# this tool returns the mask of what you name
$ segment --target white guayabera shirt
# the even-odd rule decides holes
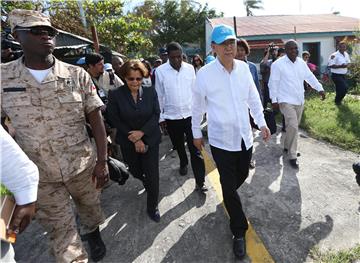
[[[249,110],[256,124],[260,127],[267,125],[264,118],[262,104],[247,63],[235,59],[233,69],[230,74],[222,65],[217,58],[213,63],[208,64],[201,68],[197,74],[196,82],[193,91],[192,122],[192,129],[194,138],[201,138],[202,136],[200,124],[202,119],[203,113],[207,111],[208,131],[209,142],[212,146],[229,151],[241,151],[241,143],[243,139],[247,150],[253,145],[253,137],[249,117]]]
[[[288,103],[294,105],[300,105],[304,104],[304,81],[306,81],[310,86],[318,91],[323,91],[323,87],[314,75],[310,70],[306,63],[300,58],[296,58],[295,62],[293,62],[285,55],[274,62],[271,67],[271,71],[269,83],[269,91],[270,97],[273,103]]]
[[[191,116],[192,94],[192,88],[195,82],[195,72],[193,66],[187,63],[182,62],[180,70],[178,71],[173,68],[168,61],[167,63],[163,64],[156,69],[155,78],[156,76],[155,86],[159,100],[160,110],[161,110],[160,121],[163,121],[164,119],[177,120],[189,117]]]

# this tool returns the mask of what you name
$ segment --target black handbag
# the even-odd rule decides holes
[[[120,185],[124,185],[127,180],[129,177],[130,173],[128,169],[128,166],[122,162],[114,158],[110,157],[109,157],[108,161],[109,175],[110,179],[116,182]]]

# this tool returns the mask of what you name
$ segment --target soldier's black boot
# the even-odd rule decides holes
[[[90,255],[92,260],[95,262],[99,261],[105,256],[106,252],[106,248],[104,243],[102,239],[100,234],[99,227],[96,230],[86,235],[90,250]]]

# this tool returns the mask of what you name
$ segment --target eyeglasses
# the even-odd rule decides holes
[[[52,28],[38,28],[34,27],[36,28],[16,28],[15,31],[27,31],[31,33],[33,35],[38,36],[47,35],[51,38],[53,38],[58,35],[58,31]]]
[[[143,78],[139,78],[129,77],[130,78],[125,78],[129,81],[134,81],[134,80],[138,81],[138,82],[143,80]]]
[[[232,45],[230,46],[235,46],[236,45],[236,41],[231,39],[229,40],[227,40],[223,42],[220,44],[218,45],[223,46],[225,47],[226,46]]]

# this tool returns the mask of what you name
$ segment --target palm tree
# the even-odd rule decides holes
[[[253,16],[253,14],[252,10],[255,9],[262,9],[264,8],[260,5],[264,4],[262,2],[262,0],[243,0],[244,5],[245,5],[247,16]]]

